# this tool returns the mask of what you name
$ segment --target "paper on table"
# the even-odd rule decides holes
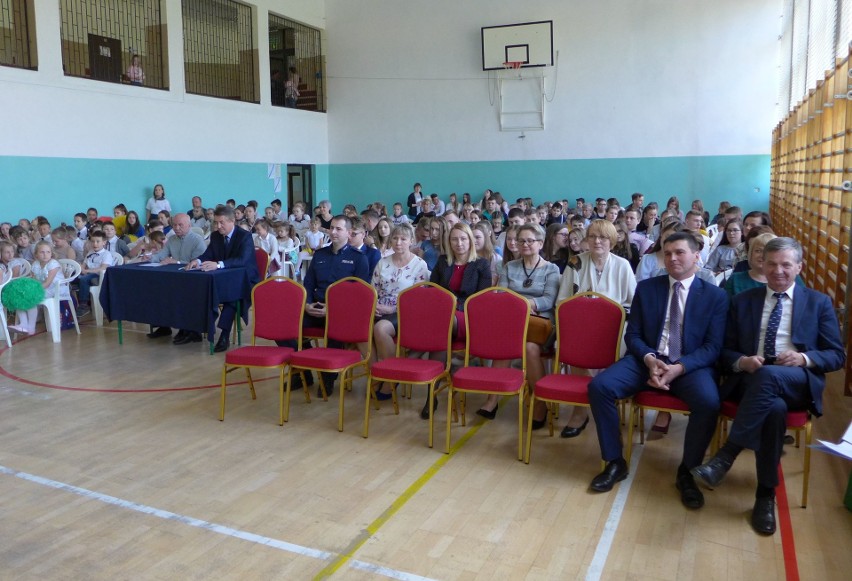
[[[851,421],[845,432],[841,441],[837,444],[817,439],[818,444],[812,445],[811,447],[818,450],[845,458],[845,459],[852,460],[852,423]]]
[[[145,267],[160,267],[163,265],[160,263],[152,263],[148,262],[150,263],[144,263],[140,264],[140,266]]]

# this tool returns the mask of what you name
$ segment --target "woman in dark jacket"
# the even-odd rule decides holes
[[[449,230],[447,243],[448,253],[440,256],[435,267],[431,273],[430,281],[447,289],[457,297],[457,307],[453,333],[454,340],[463,340],[465,336],[464,305],[468,297],[492,285],[491,264],[486,260],[477,256],[472,231],[468,225],[458,222]],[[431,359],[446,361],[447,353],[433,353]],[[421,413],[421,418],[429,419],[428,399]],[[436,409],[438,404],[436,398],[434,404]]]

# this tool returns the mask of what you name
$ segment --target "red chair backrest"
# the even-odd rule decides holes
[[[399,294],[397,306],[398,314],[398,338],[399,346],[413,351],[428,352],[448,351],[456,306],[456,297],[449,291],[432,283],[422,283],[404,290]]]
[[[559,303],[556,308],[558,361],[573,367],[588,369],[604,369],[619,359],[621,340],[625,319],[625,312],[621,305],[598,293],[580,293]]]
[[[267,275],[268,266],[269,266],[270,257],[264,250],[260,248],[256,248],[254,252],[257,265],[258,272],[261,278],[265,278]]]
[[[328,287],[326,295],[326,339],[339,341],[345,343],[363,343],[372,341],[372,329],[374,320],[377,294],[374,288],[359,278],[347,277],[336,282]]]
[[[252,344],[257,337],[270,340],[297,340],[301,345],[302,322],[306,297],[306,291],[302,285],[285,277],[273,277],[256,284],[252,292],[252,301],[255,310],[253,338]]]
[[[521,359],[525,356],[526,342],[526,334],[530,311],[529,303],[520,295],[510,290],[492,287],[483,290],[469,297],[465,304],[465,311],[467,342],[467,357],[500,360]]]

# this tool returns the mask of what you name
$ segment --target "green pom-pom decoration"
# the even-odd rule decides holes
[[[38,306],[45,297],[45,291],[40,282],[32,278],[17,278],[12,280],[3,287],[0,299],[5,307],[11,310],[28,310]]]

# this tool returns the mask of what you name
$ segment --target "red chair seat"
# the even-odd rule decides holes
[[[314,348],[309,350],[294,353],[290,362],[292,366],[324,370],[340,370],[355,364],[362,360],[362,356],[360,352],[353,350],[348,350],[333,348]]]
[[[636,394],[633,399],[635,405],[639,406],[670,409],[686,412],[690,412],[687,404],[682,400],[665,392],[657,390],[650,391],[646,390]]]
[[[452,351],[464,351],[466,348],[466,344],[465,340],[463,340],[453,339],[451,346]]]
[[[804,427],[807,423],[809,419],[809,415],[807,411],[803,410],[796,410],[794,411],[788,411],[786,418],[786,426],[791,429]],[[738,408],[738,404],[730,401],[722,401],[721,406],[720,415],[733,419],[736,415]]]
[[[524,375],[521,370],[508,368],[474,367],[465,367],[458,370],[453,376],[452,380],[454,389],[483,391],[484,392],[514,392],[519,390],[524,380]]]
[[[228,365],[247,366],[270,367],[279,366],[289,361],[294,351],[292,348],[275,346],[245,346],[226,353],[225,363]]]
[[[444,362],[430,360],[401,358],[390,358],[374,364],[371,368],[371,375],[374,379],[382,381],[413,382],[428,382],[443,373],[445,366]]]
[[[535,386],[535,397],[543,399],[561,401],[567,403],[589,404],[588,391],[588,385],[593,378],[589,376],[584,376],[561,374],[549,374],[540,379]]]

